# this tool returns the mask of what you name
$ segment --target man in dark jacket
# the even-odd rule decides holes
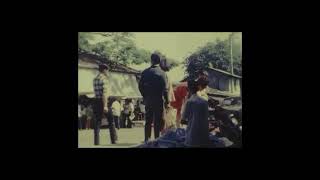
[[[139,83],[139,90],[142,95],[144,100],[146,113],[145,136],[145,141],[149,140],[151,136],[151,125],[153,121],[154,127],[154,138],[158,138],[160,133],[160,129],[162,125],[162,118],[164,107],[167,108],[169,104],[168,97],[168,84],[165,73],[159,66],[160,60],[160,55],[154,52],[151,56],[151,66],[143,71],[141,79]]]

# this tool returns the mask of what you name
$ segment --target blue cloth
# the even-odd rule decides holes
[[[183,135],[183,130],[179,130],[178,129],[174,130],[169,130],[162,136],[157,139],[158,145],[161,148],[171,148],[178,147],[179,145],[179,143],[183,143],[184,141],[180,140],[182,139],[181,135]]]
[[[152,141],[136,146],[139,148],[171,148],[188,147],[185,145],[186,135],[186,130],[182,128],[180,128],[173,130],[169,130],[162,136]],[[228,147],[232,145],[233,143],[228,139],[224,137],[217,137],[217,136],[210,133],[209,135],[208,133],[210,144],[208,147],[217,147],[215,148],[224,147]]]
[[[185,141],[186,132],[185,129],[179,128],[177,129],[171,129],[167,131],[164,135],[158,138],[153,141],[150,141],[141,145],[137,146],[140,148],[170,148],[181,147],[185,147],[184,143]]]
[[[213,147],[228,147],[232,145],[234,143],[232,142],[228,139],[224,137],[218,137],[215,135],[210,134],[209,137],[209,139],[212,146],[213,144]]]

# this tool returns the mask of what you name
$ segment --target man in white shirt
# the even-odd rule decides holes
[[[82,115],[81,106],[82,105],[78,104],[78,129],[81,130],[82,128],[82,124],[81,119]]]
[[[134,106],[132,102],[132,99],[126,99],[126,101],[124,105],[124,117],[123,121],[124,119],[123,125],[124,123],[124,128],[131,128],[132,126],[132,121],[131,123],[133,111],[134,110]],[[128,122],[126,125],[127,120]]]
[[[112,104],[112,113],[115,125],[118,130],[120,129],[119,119],[121,112],[121,105],[119,101],[120,101],[117,97],[114,102]]]
[[[132,123],[133,125],[132,121],[135,117],[134,112],[134,105],[132,101],[132,100],[133,99],[129,100],[129,116],[127,128],[132,128]]]
[[[82,105],[81,116],[81,127],[82,129],[86,129],[87,119],[87,107],[83,106]]]
[[[145,114],[145,106],[141,101],[139,104],[140,111],[142,114],[142,120],[144,120]]]

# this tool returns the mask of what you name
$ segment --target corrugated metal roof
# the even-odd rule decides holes
[[[208,87],[207,88],[207,93],[213,95],[224,97],[239,97],[240,95],[240,93],[231,93],[227,91],[220,91],[220,90]]]
[[[240,76],[233,74],[230,73],[219,69],[209,67],[209,68],[206,69],[211,70],[212,70],[223,74],[237,78],[242,79],[242,76]]]
[[[125,65],[120,63],[109,60],[106,58],[102,57],[92,54],[84,52],[79,52],[78,57],[79,60],[86,62],[91,63],[91,64],[78,63],[79,67],[86,68],[98,68],[98,64],[103,63],[107,64],[110,69],[110,71],[117,72],[129,73],[134,74],[139,74],[142,72],[137,70],[136,70]]]

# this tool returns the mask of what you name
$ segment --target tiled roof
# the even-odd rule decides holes
[[[125,65],[120,63],[115,62],[103,57],[96,55],[84,52],[79,52],[78,56],[78,60],[80,60],[81,58],[82,61],[91,63],[96,64],[96,66],[88,65],[81,65],[82,67],[93,68],[97,68],[99,63],[100,64],[102,63],[107,65],[110,69],[110,71],[117,72],[128,73],[135,74],[139,74],[142,72],[137,70],[136,70]]]

